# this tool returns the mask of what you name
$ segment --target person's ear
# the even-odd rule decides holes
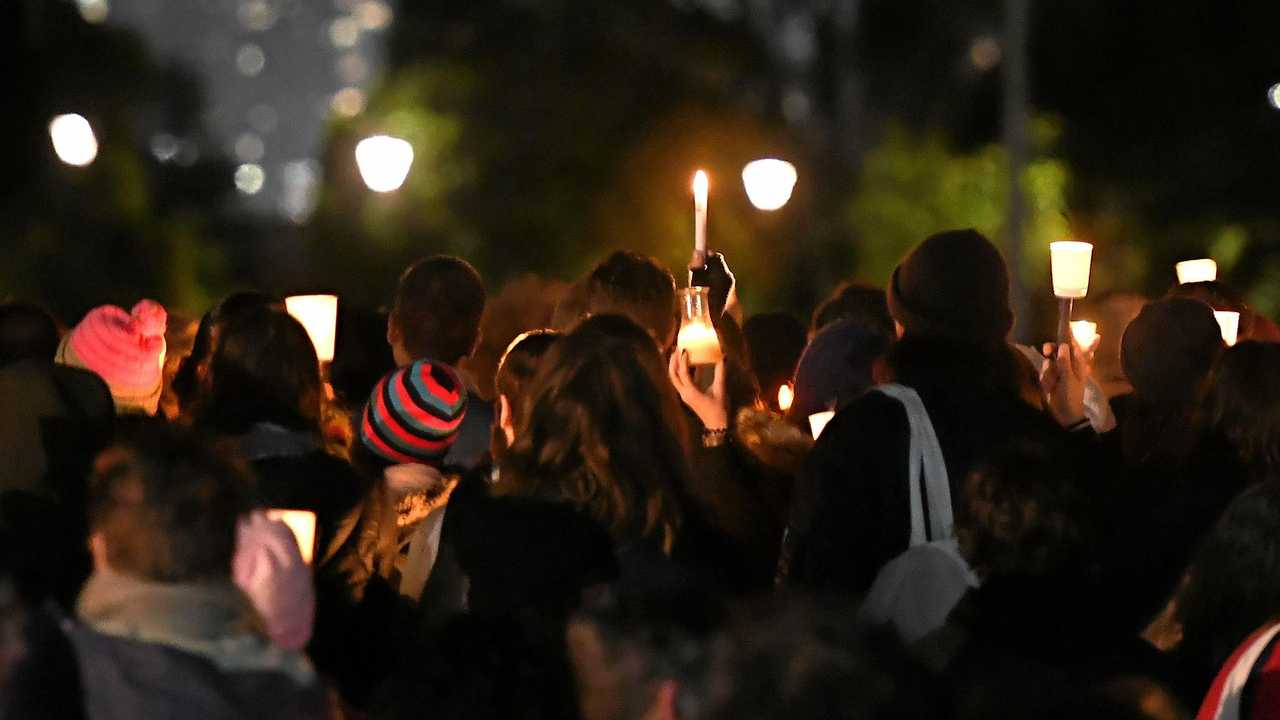
[[[389,345],[394,348],[401,341],[400,332],[394,318],[394,314],[390,313],[387,318],[386,340]]]

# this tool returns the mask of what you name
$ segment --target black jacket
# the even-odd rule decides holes
[[[907,549],[910,536],[910,502],[908,488],[909,425],[901,403],[872,389],[838,413],[826,428],[809,457],[795,489],[779,573],[784,581],[816,590],[856,594],[865,593],[883,564]],[[1050,418],[1013,395],[973,393],[939,383],[932,386],[915,385],[932,422],[944,455],[954,505],[959,503],[961,483],[982,454],[1012,436],[1031,429],[1050,434],[1063,433]]]

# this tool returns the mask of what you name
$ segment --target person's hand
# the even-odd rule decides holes
[[[714,367],[713,380],[709,389],[704,391],[695,383],[686,352],[678,348],[671,356],[669,363],[669,376],[681,399],[698,417],[706,430],[723,430],[728,428],[729,404],[726,388],[725,371],[725,363],[723,357]]]
[[[690,261],[690,286],[709,287],[709,304],[713,319],[718,320],[723,314],[730,314],[741,324],[741,310],[737,303],[736,278],[728,266],[723,254],[716,252],[703,253],[695,250]]]
[[[1098,344],[1096,337],[1088,348],[1082,348],[1073,340],[1068,344],[1045,344],[1044,353],[1048,360],[1041,374],[1041,384],[1046,397],[1046,405],[1053,417],[1064,427],[1072,428],[1087,419],[1084,403],[1085,385],[1092,372],[1092,358]]]

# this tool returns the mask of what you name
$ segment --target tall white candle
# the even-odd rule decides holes
[[[695,251],[705,254],[707,246],[706,235],[709,181],[706,173],[702,170],[698,170],[694,175],[693,184],[695,223]]]

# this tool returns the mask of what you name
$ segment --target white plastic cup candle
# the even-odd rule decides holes
[[[705,254],[707,246],[706,234],[708,202],[709,180],[707,174],[701,169],[694,174],[692,186],[694,198],[695,224],[695,251]]]
[[[820,436],[829,422],[834,418],[835,411],[824,411],[809,415],[808,419],[813,437],[816,441]]]
[[[792,405],[794,400],[794,391],[791,385],[783,383],[778,389],[777,400],[779,409],[784,412],[788,411]]]
[[[1076,241],[1058,241],[1050,243],[1051,269],[1055,296],[1065,299],[1077,299],[1085,297],[1088,291],[1093,244]]]
[[[1230,311],[1214,311],[1214,315],[1219,325],[1223,339],[1226,345],[1233,346],[1237,341],[1240,312]]]
[[[790,200],[797,178],[795,166],[784,160],[770,158],[757,160],[749,163],[743,168],[742,175],[744,186],[750,201],[756,208],[766,211],[774,211],[784,206]]]
[[[1072,334],[1079,348],[1088,350],[1097,337],[1097,325],[1095,322],[1084,320],[1070,322],[1070,326]]]
[[[1217,277],[1217,265],[1213,259],[1204,258],[1185,261],[1176,263],[1175,268],[1179,284],[1183,284],[1215,281]]]
[[[338,299],[336,295],[319,294],[292,296],[285,298],[286,311],[301,323],[306,330],[316,350],[318,359],[322,362],[329,362],[333,360],[335,349]]]
[[[61,161],[69,165],[80,167],[86,166],[93,162],[98,152],[98,144],[92,128],[86,118],[78,114],[64,114],[53,117],[49,125],[49,134],[55,153]]]
[[[311,564],[313,558],[316,533],[316,515],[313,511],[285,509],[269,509],[266,514],[270,520],[282,522],[289,527],[295,538],[305,563]]]
[[[376,135],[362,140],[356,145],[355,152],[357,167],[368,189],[381,193],[391,192],[401,187],[407,177],[414,158],[413,146],[405,140],[385,135]]]

